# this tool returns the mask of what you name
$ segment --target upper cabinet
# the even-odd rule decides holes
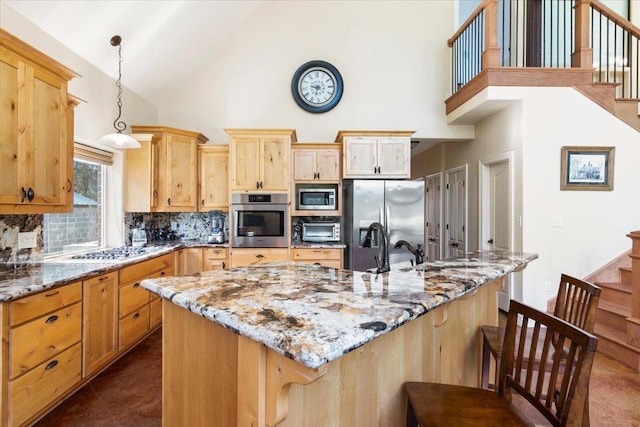
[[[229,146],[230,191],[256,192],[265,191],[287,192],[289,187],[289,155],[291,147],[291,143],[296,141],[296,130],[286,129],[224,129],[230,137]]]
[[[0,125],[0,163],[2,167],[0,175],[0,214],[18,214],[71,212],[73,201],[73,110],[78,101],[67,94],[67,82],[78,75],[0,28]]]
[[[195,132],[167,127],[134,125],[130,128],[139,141],[142,148],[126,150],[125,183],[125,212],[192,212],[197,210],[198,201],[197,182],[197,144],[204,144],[208,139],[203,135]]]
[[[410,138],[414,131],[340,131],[335,141],[343,143],[343,165],[344,169],[343,178],[347,179],[356,178],[397,179],[410,178]]]
[[[342,148],[341,144],[292,144],[293,167],[292,174],[294,182],[333,182],[340,181],[340,160],[342,153]]]
[[[198,211],[221,210],[227,210],[229,206],[228,165],[228,145],[198,145],[198,174],[199,172],[198,187],[199,200],[198,207]]]

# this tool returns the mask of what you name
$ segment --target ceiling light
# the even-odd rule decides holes
[[[121,37],[115,34],[110,41],[110,45],[118,47],[118,56],[119,60],[118,73],[118,78],[116,82],[116,86],[118,90],[117,97],[118,115],[114,121],[113,125],[117,132],[104,136],[99,139],[98,143],[109,147],[121,149],[136,148],[140,148],[141,146],[137,140],[128,135],[123,133],[127,126],[125,122],[120,120],[122,113],[122,90],[121,79],[122,75],[121,70],[122,57],[121,52]]]

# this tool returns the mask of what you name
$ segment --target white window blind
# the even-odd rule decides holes
[[[113,153],[86,145],[76,142],[74,144],[74,158],[76,159],[104,165],[113,165]]]

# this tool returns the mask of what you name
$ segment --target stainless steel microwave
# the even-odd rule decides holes
[[[329,184],[325,186],[321,186],[314,184],[307,185],[299,184],[296,187],[296,210],[338,210],[337,202],[338,198],[337,196],[338,186]]]

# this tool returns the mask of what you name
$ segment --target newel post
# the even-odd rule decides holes
[[[640,230],[634,231],[626,235],[632,239],[632,247],[630,256],[632,261],[632,274],[631,283],[632,287],[631,304],[631,313],[629,318],[627,318],[627,342],[635,347],[640,347]]]
[[[572,54],[572,67],[577,68],[593,68],[593,52],[590,46],[590,8],[591,0],[575,0],[575,50]]]
[[[498,44],[498,0],[484,0],[485,5],[484,9],[485,19],[485,49],[482,54],[482,69],[495,68],[500,67],[500,48]]]

